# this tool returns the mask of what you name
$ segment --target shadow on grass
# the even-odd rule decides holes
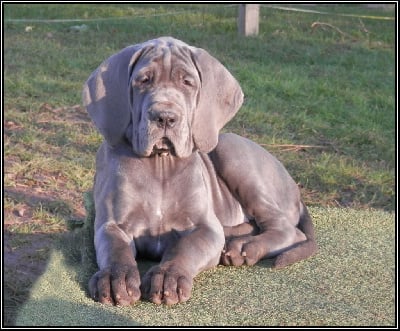
[[[17,208],[4,210],[3,241],[3,289],[4,317],[3,322],[4,326],[15,326],[16,317],[19,309],[29,298],[33,286],[46,270],[52,250],[63,235],[61,231],[65,229],[63,222],[69,217],[63,215],[71,214],[71,208],[67,203],[60,199],[45,193],[41,194],[32,193],[30,188],[6,187],[4,191],[4,196],[13,201],[14,206],[20,206]],[[58,220],[50,223],[40,219],[33,220],[34,212],[42,208],[46,211],[46,214]]]
[[[66,202],[62,199],[56,197],[49,192],[37,193],[32,193],[30,187],[5,187],[4,192],[5,196],[11,198],[15,203],[20,204],[25,204],[29,208],[36,208],[40,207],[42,208],[54,216],[58,216],[62,215],[65,219],[67,214],[73,214],[71,206]],[[76,218],[76,215],[71,216]]]
[[[13,233],[7,230],[3,232],[3,247],[4,251],[3,258],[3,291],[4,317],[3,322],[4,326],[11,326],[15,325],[16,317],[19,309],[29,298],[32,287],[45,271],[47,267],[51,250],[55,241],[60,237],[60,234],[23,234]]]

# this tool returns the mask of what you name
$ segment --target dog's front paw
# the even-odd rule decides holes
[[[171,264],[170,265],[156,266],[152,268],[144,275],[141,288],[144,297],[155,304],[159,304],[163,303],[169,305],[175,304],[187,301],[190,297],[193,281],[193,277],[190,277],[183,269]]]
[[[104,304],[113,304],[122,306],[126,306],[134,303],[140,299],[140,277],[137,266],[125,265],[114,265],[108,268],[100,270],[92,276],[89,282],[89,291],[91,296],[94,300]]]

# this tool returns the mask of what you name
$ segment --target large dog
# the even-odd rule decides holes
[[[312,221],[301,199],[298,187],[279,161],[254,142],[234,134],[219,134],[220,129],[235,115],[243,102],[243,93],[238,83],[223,65],[203,49],[190,46],[171,37],[163,37],[125,48],[102,63],[91,75],[83,87],[83,102],[96,126],[105,139],[97,152],[94,190],[95,210],[95,246],[99,271],[89,280],[89,290],[94,300],[119,305],[129,305],[144,297],[155,303],[175,304],[189,299],[194,277],[200,272],[221,263],[225,265],[253,265],[262,259],[275,257],[274,266],[280,268],[315,254],[317,250]],[[137,255],[160,260],[159,264],[153,267],[140,279],[136,259]]]

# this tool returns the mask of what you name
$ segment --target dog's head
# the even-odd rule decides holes
[[[219,131],[237,112],[243,101],[243,93],[238,83],[223,65],[203,49],[193,47],[171,37],[163,37],[128,47],[113,55],[99,66],[91,75],[83,87],[83,102],[96,126],[109,144],[114,146],[126,139],[130,142],[135,153],[143,157],[148,157],[154,154],[172,154],[179,157],[187,157],[196,149],[205,152],[211,151],[217,144]]]

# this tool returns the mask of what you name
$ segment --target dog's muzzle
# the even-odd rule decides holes
[[[175,155],[175,152],[174,147],[172,143],[168,138],[164,137],[154,144],[153,149],[151,155],[167,156],[171,154],[171,155]]]

